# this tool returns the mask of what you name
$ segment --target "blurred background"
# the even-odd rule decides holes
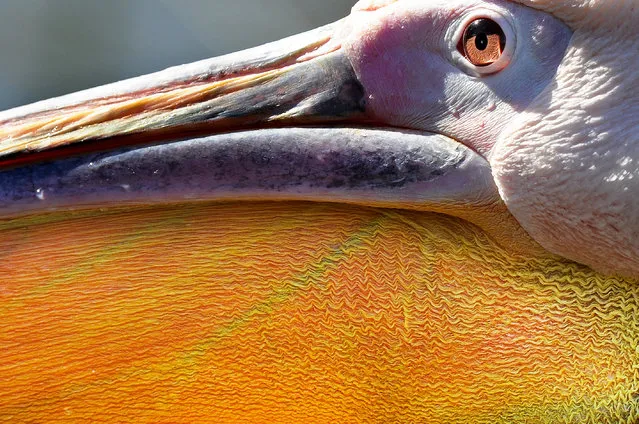
[[[0,110],[131,77],[261,44],[328,23],[347,15],[356,0],[0,0]]]

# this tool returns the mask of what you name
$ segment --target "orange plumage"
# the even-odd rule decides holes
[[[607,278],[575,264],[511,256],[471,224],[445,216],[317,204],[264,203],[203,205],[55,214],[6,221],[1,224],[2,279],[0,289],[0,422],[521,422],[635,422],[639,417],[639,285]]]

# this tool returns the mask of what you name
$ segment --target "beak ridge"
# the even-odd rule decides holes
[[[189,136],[204,135],[263,127],[305,125],[350,120],[364,122],[364,91],[347,59],[333,37],[342,21],[312,31],[261,47],[207,61],[166,70],[162,72],[5,112],[0,114],[0,167],[16,163],[12,160],[19,156],[26,163],[52,158],[51,151],[83,143],[82,147],[60,152],[60,156],[98,150],[106,150],[122,145],[160,142]]]

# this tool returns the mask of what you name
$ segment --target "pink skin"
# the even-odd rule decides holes
[[[389,125],[440,133],[463,143],[487,157],[507,124],[526,108],[550,82],[570,37],[568,29],[561,22],[548,20],[543,13],[505,1],[457,1],[367,1],[356,4],[343,35],[346,40],[343,45],[367,94],[367,109],[377,119]],[[517,22],[513,24],[513,40],[507,40],[517,46],[513,58],[501,72],[486,76],[471,75],[461,63],[457,48],[458,36],[470,17],[482,17],[487,13],[495,13],[505,18],[517,16]],[[536,28],[542,36],[534,40],[530,39],[531,28]]]

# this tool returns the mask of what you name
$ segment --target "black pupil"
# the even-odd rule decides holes
[[[482,33],[482,34],[477,35],[475,41],[476,48],[481,51],[485,50],[488,46],[488,37],[486,34]]]
[[[506,37],[501,27],[493,20],[486,18],[481,18],[472,22],[467,28],[464,35],[464,45],[466,45],[467,41],[475,37],[475,45],[478,50],[483,51],[488,47],[489,37],[493,35],[498,35],[500,39],[500,46],[502,51],[504,50],[506,42]]]

